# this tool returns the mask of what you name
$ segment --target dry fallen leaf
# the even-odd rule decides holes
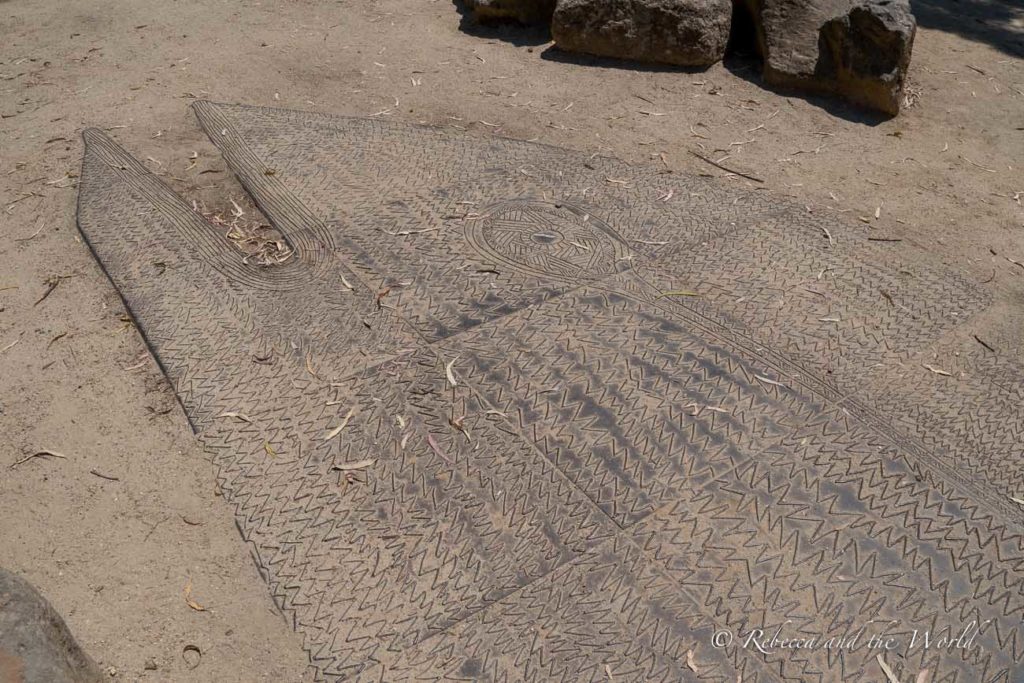
[[[206,608],[201,605],[191,598],[192,591],[192,580],[190,576],[183,592],[185,601],[189,607],[196,611],[206,611]]]
[[[885,661],[881,654],[877,654],[876,659],[880,667],[885,674],[889,682],[890,683],[901,683],[893,671]]]
[[[695,673],[699,673],[699,669],[695,662],[694,658],[694,654],[693,650],[688,650],[686,654],[686,664],[689,669]]]
[[[231,411],[227,412],[224,412],[217,416],[220,418],[234,418],[248,423],[252,423],[252,419],[244,414],[238,412]]]
[[[455,418],[449,418],[449,425],[463,433],[467,440],[471,442],[472,438],[468,430],[464,425],[465,415]]]
[[[730,411],[722,408],[694,403],[690,403],[684,406],[684,409],[693,408],[694,412],[690,416],[695,416],[703,410],[708,410],[723,413],[729,413]]]
[[[342,421],[340,425],[329,432],[327,434],[323,439],[325,442],[330,440],[339,434],[347,425],[354,412],[354,409],[350,409]]]
[[[11,464],[8,468],[13,469],[26,462],[36,457],[47,456],[55,457],[61,459],[67,459],[67,456],[55,451],[47,449],[42,449],[26,456]]]
[[[364,469],[374,463],[376,459],[367,459],[348,463],[337,464],[333,466],[333,469],[343,471],[350,471]]]
[[[767,384],[777,386],[788,388],[786,384],[779,382],[763,376],[758,375],[754,375],[755,378],[760,381]]]
[[[427,434],[427,440],[428,444],[435,453],[440,458],[450,465],[454,465],[450,458],[444,452],[431,434]]]
[[[202,657],[202,652],[199,647],[193,644],[188,644],[182,648],[182,658],[190,669],[194,669],[198,666]]]
[[[453,369],[454,364],[458,358],[458,357],[446,364],[445,369],[446,376],[449,383],[453,388],[457,386],[457,381]]]

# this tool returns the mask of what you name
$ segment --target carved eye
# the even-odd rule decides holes
[[[537,232],[532,235],[532,239],[536,242],[542,244],[551,244],[561,240],[561,236],[552,232],[540,231],[542,232]]]

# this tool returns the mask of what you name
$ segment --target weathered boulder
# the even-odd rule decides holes
[[[917,24],[906,0],[736,0],[735,12],[747,12],[754,25],[758,49],[764,59],[764,78],[769,84],[840,96],[853,103],[891,114],[898,113]]]
[[[550,20],[555,8],[555,0],[465,0],[466,6],[471,9],[475,18],[479,21],[485,22],[496,20],[515,20],[525,24],[546,23]]]
[[[731,0],[559,0],[552,21],[552,37],[559,48],[568,51],[640,61],[688,66],[703,66],[715,63],[723,57],[729,38],[732,10]]]
[[[0,680],[4,683],[92,683],[101,680],[101,675],[93,663],[77,645],[63,620],[35,588],[19,577],[0,569]]]

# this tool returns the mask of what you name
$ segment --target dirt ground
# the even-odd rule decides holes
[[[472,27],[450,1],[205,0],[59,1],[0,0],[0,486],[0,565],[25,575],[49,597],[88,652],[117,680],[298,681],[311,679],[300,639],[276,608],[233,524],[232,510],[217,494],[213,468],[195,443],[175,398],[127,317],[120,299],[76,232],[75,206],[82,126],[103,127],[183,194],[227,214],[232,199],[246,206],[243,193],[197,126],[187,105],[195,98],[409,120],[555,144],[665,167],[665,171],[707,174],[796,200],[814,212],[834,212],[869,225],[895,249],[915,243],[995,292],[1004,302],[1024,303],[1024,10],[997,3],[918,2],[920,24],[911,68],[910,107],[894,120],[875,120],[854,110],[765,90],[751,61],[737,58],[702,72],[654,68],[560,55],[543,30]],[[765,181],[761,183],[725,174],[689,152],[705,155]],[[39,456],[11,465],[46,448],[67,457]],[[1021,346],[1000,351],[1022,356]]]

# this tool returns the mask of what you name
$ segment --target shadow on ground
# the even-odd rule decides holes
[[[696,74],[706,72],[708,67],[688,67],[675,65],[640,62],[626,59],[596,56],[580,53],[569,52],[559,49],[556,45],[551,45],[540,54],[541,58],[548,61],[592,67],[627,70],[639,72],[657,73],[672,72],[684,74]]]
[[[920,27],[954,33],[967,39],[985,43],[1013,57],[1024,58],[1024,4],[1018,5],[1007,0],[911,0],[912,8]],[[726,69],[736,76],[779,95],[799,98],[821,108],[832,115],[852,122],[874,126],[893,118],[888,115],[874,112],[850,105],[835,97],[776,87],[765,83],[761,76],[760,62],[752,53],[753,34],[735,17],[727,56],[723,63]],[[535,47],[550,43],[552,39],[548,25],[525,26],[516,22],[478,22],[463,0],[452,0],[460,15],[460,30],[470,35],[486,39],[501,40],[517,46]],[[676,72],[686,74],[698,74],[707,70],[702,67],[685,67],[645,63],[566,52],[551,44],[540,55],[548,61],[600,68],[630,70],[640,72]]]
[[[459,30],[469,35],[479,38],[503,41],[519,47],[533,47],[545,44],[551,41],[551,34],[549,25],[539,25],[527,26],[514,21],[498,21],[480,22],[475,19],[471,10],[463,0],[453,0],[453,4],[460,15],[460,21]]]
[[[724,68],[738,78],[745,80],[764,90],[785,97],[790,97],[802,100],[825,111],[835,117],[868,126],[876,126],[892,119],[891,115],[856,106],[848,103],[838,96],[823,94],[776,86],[765,82],[762,76],[762,62],[758,57],[745,53],[728,53],[722,63]]]
[[[958,34],[966,39],[986,43],[1003,52],[1018,58],[1024,58],[1024,3],[1001,0],[911,0],[912,9],[920,27]]]
[[[837,97],[791,89],[778,88],[765,82],[761,76],[762,66],[760,58],[746,53],[728,53],[722,64],[733,75],[751,83],[762,89],[787,97],[799,98],[826,111],[833,116],[857,123],[874,126],[892,119],[890,115],[861,108],[846,103]],[[550,61],[598,68],[626,70],[651,73],[675,73],[691,75],[705,74],[709,67],[687,67],[646,63],[566,52],[553,45],[541,52],[541,58]]]

